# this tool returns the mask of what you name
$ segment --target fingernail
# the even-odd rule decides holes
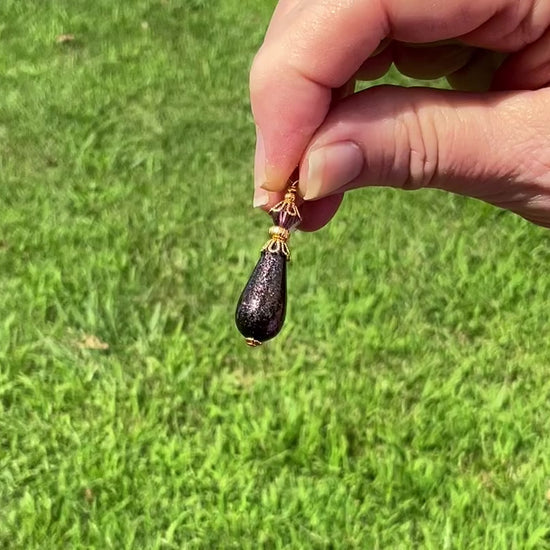
[[[256,188],[261,188],[267,191],[274,192],[280,191],[284,189],[287,181],[288,176],[281,172],[277,166],[268,163],[265,152],[265,146],[263,136],[259,127],[256,125],[256,144],[254,166],[254,180]]]
[[[266,180],[265,169],[265,150],[263,138],[260,130],[258,126],[256,126],[256,144],[254,164],[254,181],[255,189],[259,188],[264,184]]]
[[[264,206],[269,202],[269,193],[265,190],[260,187],[255,187],[253,201],[253,207],[256,208]]]
[[[283,191],[286,187],[288,176],[281,174],[277,168],[266,163],[264,173],[263,182],[260,187],[271,192]]]
[[[306,200],[317,199],[330,194],[351,182],[361,173],[364,163],[364,158],[361,148],[355,143],[351,141],[344,141],[320,147],[310,152],[306,160],[307,165],[305,170],[306,180],[300,179],[300,192]]]

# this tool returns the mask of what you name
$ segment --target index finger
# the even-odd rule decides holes
[[[474,42],[483,43],[484,34],[491,35],[493,21],[505,28],[508,47],[510,43],[510,18],[503,17],[509,9],[519,24],[536,2],[532,0],[462,0],[450,2],[445,0],[285,0],[277,6],[263,44],[255,57],[250,74],[251,104],[263,155],[257,155],[256,173],[259,180],[255,183],[273,191],[283,189],[290,175],[298,164],[316,129],[321,125],[329,110],[332,90],[345,84],[376,49],[382,40],[389,37],[400,41],[422,43],[448,39],[468,35]],[[472,34],[478,27],[481,33],[478,37]]]

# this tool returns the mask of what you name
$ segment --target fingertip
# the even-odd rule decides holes
[[[275,193],[284,191],[288,184],[288,174],[283,174],[283,172],[272,167],[272,169],[266,168],[265,175],[259,186],[261,188],[271,193]]]
[[[299,229],[305,232],[311,232],[319,230],[327,224],[335,215],[343,199],[343,194],[337,194],[325,197],[316,201],[304,201],[300,208],[302,219]]]
[[[307,200],[315,200],[338,192],[355,180],[363,171],[365,160],[361,147],[355,142],[348,140],[343,140],[316,147],[309,151],[301,166],[300,193]]]
[[[262,189],[265,192],[276,192],[283,191],[287,184],[289,174],[278,166],[270,163],[266,157],[266,148],[263,134],[258,124],[256,127],[256,144],[254,162],[254,184],[256,190]],[[258,190],[258,196],[262,195]]]
[[[260,187],[255,187],[254,191],[253,202],[253,208],[259,208],[267,205],[269,201],[269,192],[265,190]]]
[[[265,147],[262,133],[259,127],[256,124],[256,142],[254,160],[254,185],[256,191],[261,188],[265,180]]]
[[[279,51],[273,53],[273,48],[263,47],[262,53],[258,53],[251,70],[250,98],[252,111],[258,130],[257,150],[255,160],[255,185],[271,192],[281,191],[285,189],[290,175],[299,162],[313,134],[322,123],[329,109],[332,90],[304,76],[290,67]]]
[[[283,199],[284,193],[279,191],[275,192],[266,192],[268,196],[266,203],[261,206],[261,209],[265,211],[268,214],[273,207]]]

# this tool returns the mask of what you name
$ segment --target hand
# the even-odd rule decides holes
[[[539,225],[550,227],[550,88],[545,88],[550,81],[550,0],[334,0],[280,0],[273,16],[264,41],[254,60],[250,77],[251,103],[257,130],[257,147],[255,165],[255,205],[267,208],[275,202],[295,167],[300,166],[300,193],[305,197],[303,229],[314,230],[328,222],[335,213],[345,191],[362,186],[380,185],[408,189],[431,187],[475,197],[514,212]],[[334,101],[359,79],[371,79],[384,75],[393,61],[404,74],[421,78],[445,77],[457,91],[422,88],[377,87]],[[471,91],[482,87],[489,91]]]

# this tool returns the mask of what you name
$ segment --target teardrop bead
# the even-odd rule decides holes
[[[245,338],[248,344],[252,346],[258,345],[276,336],[280,331],[284,322],[286,310],[286,268],[287,258],[281,253],[273,253],[264,249],[238,301],[235,317],[235,321],[238,329]]]

